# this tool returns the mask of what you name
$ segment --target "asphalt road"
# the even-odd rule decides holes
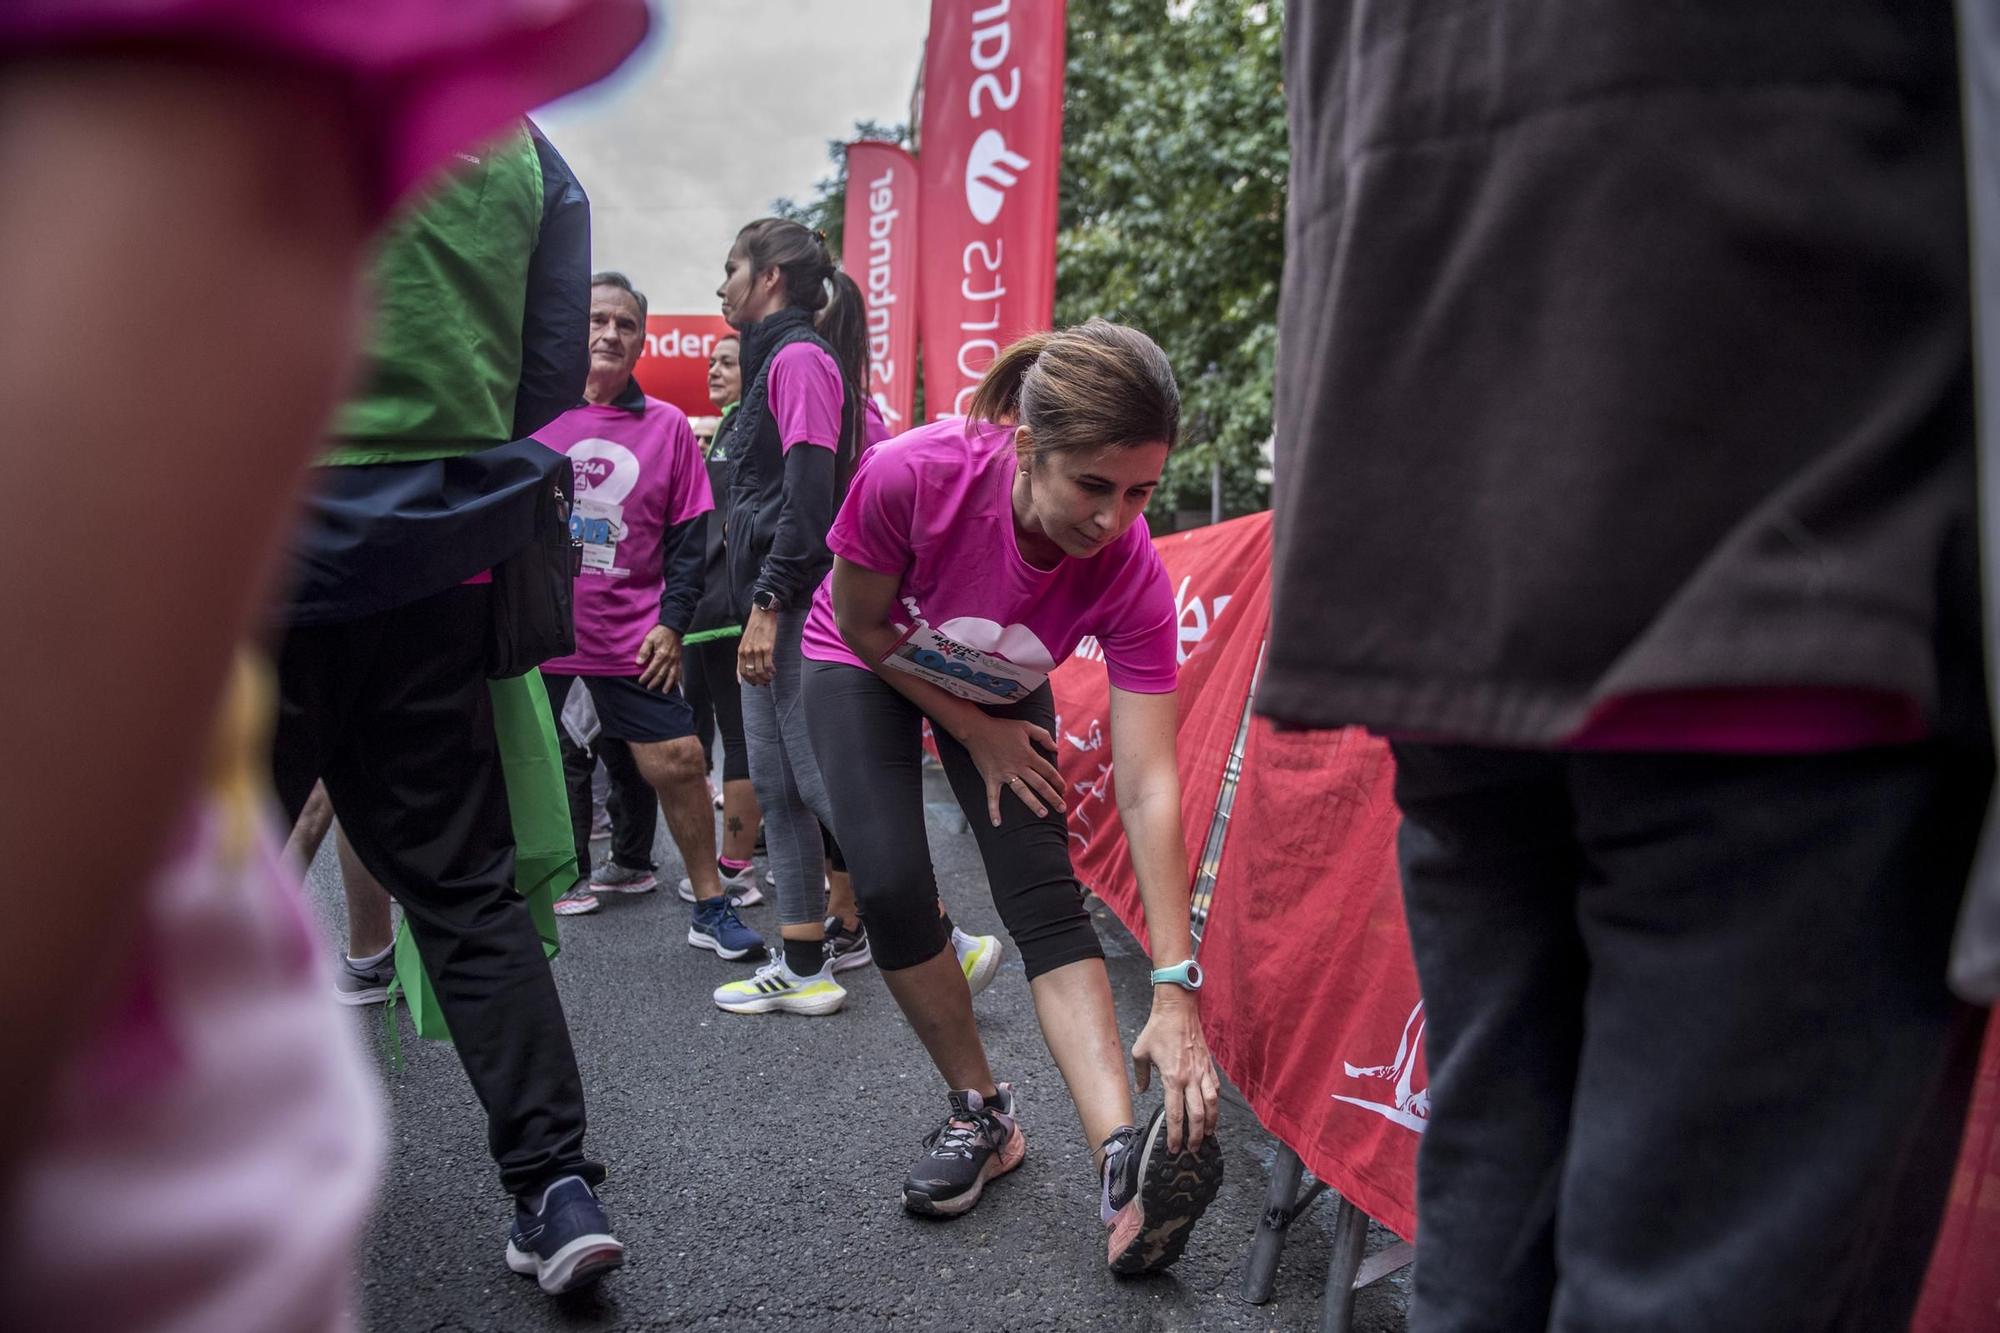
[[[553,1301],[505,1269],[501,1256],[511,1212],[486,1153],[483,1118],[450,1048],[403,1034],[401,1068],[391,1068],[381,1042],[381,1009],[355,1015],[382,1065],[391,1115],[388,1171],[360,1264],[362,1326],[373,1333],[525,1333],[542,1330],[1104,1330],[1315,1329],[1333,1213],[1324,1201],[1295,1224],[1272,1302],[1255,1308],[1240,1299],[1243,1258],[1262,1206],[1272,1142],[1240,1102],[1223,1112],[1226,1182],[1179,1265],[1166,1276],[1132,1280],[1108,1273],[1087,1146],[1037,1027],[1020,963],[1012,957],[976,1007],[997,1075],[1016,1084],[1030,1146],[1024,1167],[994,1184],[975,1212],[946,1223],[907,1216],[900,1205],[899,1184],[944,1110],[944,1090],[873,968],[843,974],[850,1001],[832,1018],[728,1015],[712,1007],[710,989],[749,971],[685,944],[688,908],[668,889],[643,897],[611,898],[599,914],[564,921],[564,950],[554,962],[589,1098],[590,1150],[611,1168],[601,1195],[628,1250],[628,1264],[593,1293]],[[944,896],[956,921],[971,931],[1000,930],[971,838],[939,810],[930,834]],[[1144,956],[1112,916],[1098,912],[1128,1049],[1149,1002]],[[1406,1274],[1361,1292],[1354,1327],[1370,1333],[1402,1329]],[[314,898],[336,939],[344,921],[330,839],[310,875]],[[658,852],[665,886],[682,872],[663,829]],[[746,909],[752,926],[776,937],[774,907]]]

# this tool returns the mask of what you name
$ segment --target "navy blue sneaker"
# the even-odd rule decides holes
[[[608,1220],[590,1187],[578,1176],[566,1176],[550,1184],[541,1197],[539,1208],[532,1211],[517,1199],[517,1213],[505,1256],[511,1272],[534,1276],[542,1290],[554,1296],[591,1285],[624,1263],[625,1248],[611,1233]]]
[[[718,897],[696,904],[686,940],[692,946],[711,950],[727,961],[765,952],[766,946],[762,936],[743,922],[731,897],[726,893]]]

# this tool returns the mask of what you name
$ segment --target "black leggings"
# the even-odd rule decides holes
[[[921,711],[871,671],[847,665],[807,661],[806,724],[826,781],[837,836],[851,868],[859,907],[878,967],[891,971],[928,962],[949,945],[949,929],[939,913],[937,888],[926,835],[921,762]],[[1002,826],[989,824],[984,784],[967,751],[940,727],[933,725],[943,769],[974,832],[997,908],[1031,979],[1072,962],[1104,956],[1069,859],[1067,819],[1059,812],[1036,818],[1011,790],[1002,794]],[[1054,727],[1052,696],[1046,684],[1019,704],[988,709],[992,714]]]
[[[746,781],[750,778],[741,707],[740,683],[736,674],[739,638],[733,636],[694,644],[684,652],[684,690],[695,715],[696,736],[701,740],[707,765],[712,768],[712,736],[719,732],[723,748],[723,778],[725,782]]]

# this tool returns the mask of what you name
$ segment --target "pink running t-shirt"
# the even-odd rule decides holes
[[[798,443],[809,443],[831,450],[838,449],[844,393],[842,377],[831,357],[817,345],[807,342],[795,342],[783,348],[773,357],[767,383],[767,401],[778,428],[782,454]]]
[[[1017,544],[1011,496],[1016,467],[1012,428],[954,418],[917,428],[866,452],[827,541],[834,554],[873,571],[900,574],[899,643],[880,667],[905,671],[974,702],[990,705],[1016,702],[1035,690],[1085,636],[1095,636],[1103,650],[1112,686],[1137,693],[1170,693],[1177,680],[1177,622],[1171,586],[1143,518],[1095,557],[1063,559],[1051,570],[1025,560]],[[847,647],[834,623],[830,576],[818,589],[804,630],[803,654],[813,660],[867,667]]]
[[[864,436],[863,450],[885,442],[894,437],[894,432],[879,406],[872,397],[865,401]]]
[[[647,634],[659,623],[664,580],[662,543],[667,529],[714,509],[705,461],[686,415],[668,403],[645,396],[641,412],[614,405],[585,405],[571,410],[538,432],[535,438],[571,458],[576,472],[576,498],[571,532],[582,540],[582,569],[573,591],[577,652],[543,665],[550,674],[636,677],[638,651]]]

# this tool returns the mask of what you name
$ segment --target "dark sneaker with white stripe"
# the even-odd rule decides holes
[[[766,945],[762,936],[743,922],[727,894],[696,904],[688,931],[687,942],[692,946],[711,950],[723,959],[732,961],[765,953]]]
[[[1180,1259],[1193,1228],[1218,1191],[1223,1175],[1223,1161],[1217,1140],[1212,1133],[1200,1144],[1176,1154],[1168,1151],[1165,1108],[1156,1109],[1143,1132],[1127,1125],[1110,1136],[1104,1165],[1101,1220],[1110,1230],[1106,1259],[1113,1272],[1132,1274],[1157,1272]]]
[[[925,1152],[904,1185],[904,1202],[908,1211],[931,1216],[956,1217],[975,1207],[987,1182],[1018,1167],[1025,1155],[1025,1137],[1015,1118],[1016,1102],[1011,1085],[1002,1083],[990,1104],[975,1090],[955,1090],[950,1093],[951,1111],[944,1124],[925,1139]]]
[[[837,973],[868,965],[872,960],[872,952],[865,926],[858,924],[849,930],[836,915],[829,915],[824,921],[826,955],[831,971]]]
[[[510,1271],[535,1277],[542,1290],[554,1296],[593,1284],[624,1263],[625,1248],[611,1233],[608,1220],[590,1187],[578,1176],[566,1176],[547,1186],[534,1210],[518,1200],[516,1218],[505,1255]]]

